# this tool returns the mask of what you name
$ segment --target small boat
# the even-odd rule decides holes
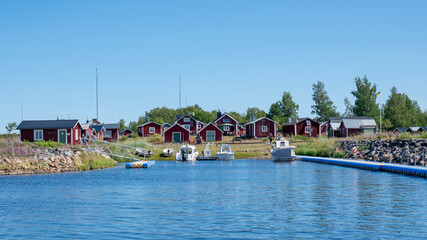
[[[178,153],[176,153],[176,160],[179,161],[196,161],[199,153],[196,151],[196,147],[188,144],[186,145],[181,146]]]
[[[174,150],[171,148],[167,148],[163,150],[163,156],[166,157],[170,157],[174,154]]]
[[[139,148],[135,148],[135,155],[141,157],[151,157],[153,154],[154,153],[150,151],[145,149]]]
[[[203,156],[202,157],[198,157],[197,160],[202,160],[200,161],[204,160],[206,161],[209,160],[216,160],[219,158],[212,156],[211,152],[209,148],[209,144],[210,143],[206,144],[205,148],[202,152]]]
[[[231,151],[231,146],[227,144],[222,144],[220,148],[219,152],[217,152],[217,154],[218,160],[229,161],[234,159],[234,152]]]
[[[275,161],[291,161],[295,160],[295,154],[294,149],[297,147],[293,146],[289,146],[289,141],[283,138],[278,139],[280,140],[275,141],[273,145],[273,149],[270,152],[272,156],[272,160]]]

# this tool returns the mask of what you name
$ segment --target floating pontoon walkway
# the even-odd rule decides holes
[[[350,167],[371,170],[376,171],[380,171],[396,173],[415,176],[422,177],[427,177],[427,167],[412,166],[406,165],[377,162],[359,160],[343,159],[329,158],[317,157],[301,156],[297,156],[296,159],[304,161],[320,163]]]
[[[154,165],[155,163],[155,161],[136,161],[134,162],[126,163],[126,168],[148,168]]]

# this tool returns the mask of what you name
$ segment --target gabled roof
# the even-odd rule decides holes
[[[81,125],[78,120],[74,119],[72,120],[25,120],[21,122],[17,128],[18,129],[22,130],[27,129],[68,129],[73,128],[78,124],[81,128]]]
[[[397,129],[396,127],[394,131],[399,130],[397,131],[404,132],[405,132],[409,129],[406,127],[397,127]]]
[[[191,131],[187,129],[183,126],[177,123],[175,123],[175,124],[171,126],[171,127],[164,131],[165,132],[169,131],[176,125],[189,132]]]
[[[307,120],[313,121],[320,124],[320,123],[313,119],[307,117],[303,118],[297,118],[290,120],[292,121],[284,124],[282,125],[285,126],[294,125],[304,121]]]
[[[236,122],[236,124],[239,124],[239,122],[232,117],[227,113],[226,113],[222,115],[212,123],[215,123],[224,117],[227,116]]]
[[[333,130],[339,130],[341,123],[342,119],[340,122],[331,122],[330,125]]]
[[[208,124],[199,131],[199,133],[209,126],[210,125],[215,126],[213,127],[217,128],[219,131],[224,132],[213,123],[215,122],[212,122]]]
[[[91,128],[90,124],[83,124],[81,125],[83,130],[87,130],[90,126]]]
[[[421,128],[419,127],[409,127],[410,131],[412,132],[416,132]]]
[[[100,131],[104,132],[106,131],[105,127],[102,125],[92,125],[91,128],[96,132],[102,132]]]
[[[157,125],[162,126],[162,125],[156,122],[152,121],[136,126],[138,127],[142,127],[151,123],[153,123]]]
[[[129,129],[125,129],[119,132],[122,133],[126,131],[129,131],[133,133],[133,131]]]
[[[427,131],[427,126],[423,126],[421,127],[420,127],[423,131]]]
[[[181,118],[180,118],[173,123],[175,123],[179,121],[185,117],[189,117],[195,121],[197,122],[199,120],[197,120],[192,116],[188,114],[183,115]]]
[[[273,120],[266,117],[263,117],[259,118],[253,121],[246,124],[247,125],[255,123],[263,119],[267,119],[268,120],[276,123],[277,125],[277,122]]]
[[[161,125],[163,126],[167,125],[171,126],[171,124],[170,124],[166,122]]]
[[[120,128],[120,124],[118,123],[105,123],[107,124],[102,124],[105,128],[106,129],[118,129]]]
[[[342,121],[342,119],[346,118],[344,117],[330,117],[329,120],[330,123],[341,123]]]
[[[344,124],[345,128],[354,129],[359,129],[363,127],[377,127],[377,125],[374,119],[375,118],[345,118],[342,120],[342,124]]]

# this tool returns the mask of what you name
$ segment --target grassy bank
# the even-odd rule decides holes
[[[345,155],[345,153],[337,147],[336,141],[335,139],[321,138],[313,138],[312,142],[305,142],[296,144],[295,154],[298,155],[313,156],[326,157],[343,158]]]
[[[115,161],[113,159],[104,157],[101,155],[84,153],[80,155],[81,162],[75,161],[74,162],[76,163],[78,170],[82,171],[87,170],[91,170],[105,168],[113,167],[115,165]]]

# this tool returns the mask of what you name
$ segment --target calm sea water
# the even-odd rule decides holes
[[[318,238],[422,238],[427,236],[427,179],[305,162],[275,163],[269,160],[237,160],[230,162],[197,162],[193,163],[157,161],[154,167],[147,169],[126,169],[122,166],[104,170],[61,174],[21,176],[0,176],[0,238],[51,239],[65,238],[71,239],[268,239],[299,238],[303,239]]]

